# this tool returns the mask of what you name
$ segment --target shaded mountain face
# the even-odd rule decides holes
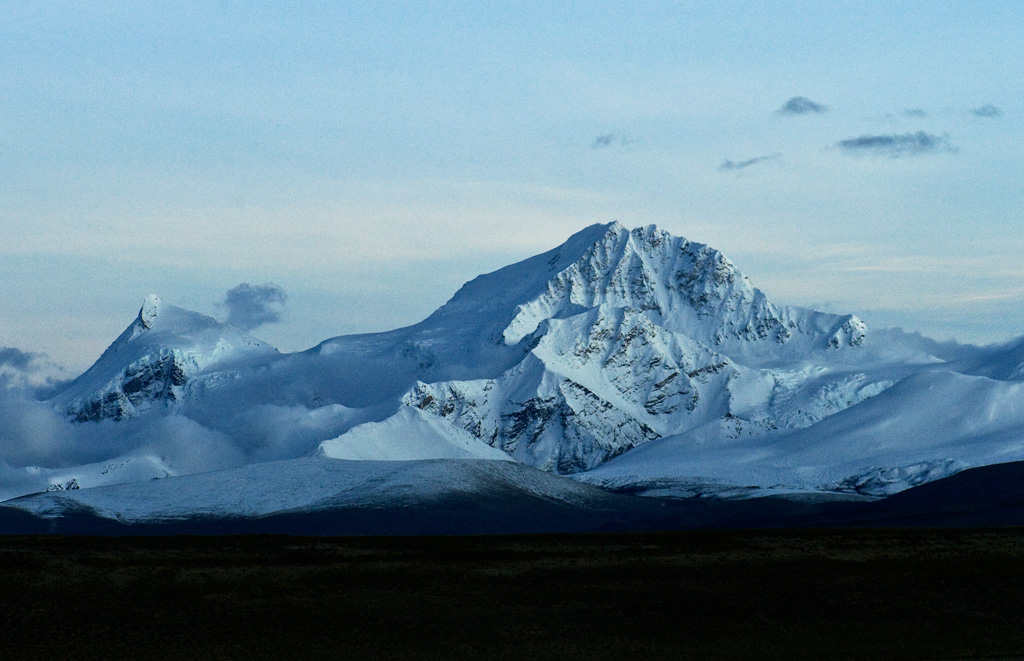
[[[1013,430],[1024,427],[1024,414],[1007,404],[1018,396],[1021,346],[956,348],[893,331],[870,332],[858,318],[775,304],[717,250],[649,226],[629,230],[616,223],[586,227],[555,249],[468,281],[448,302],[419,324],[383,333],[334,337],[307,351],[284,355],[241,330],[149,298],[136,319],[87,372],[49,403],[80,423],[129,419],[141,426],[171,415],[194,422],[185,435],[208,429],[252,462],[308,456],[367,459],[494,458],[497,451],[525,464],[612,489],[664,495],[735,494],[735,487],[880,495],[997,459],[1005,461],[1023,451]],[[74,478],[82,486],[106,483],[83,468],[52,473],[63,484]],[[160,453],[132,465],[157,466],[163,475],[183,471]],[[955,420],[978,420],[983,439]]]

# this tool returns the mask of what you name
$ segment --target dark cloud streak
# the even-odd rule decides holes
[[[987,118],[998,118],[1002,116],[1002,110],[992,104],[987,104],[973,109],[969,112],[978,117]]]
[[[947,136],[938,136],[921,131],[915,133],[880,135],[866,135],[840,141],[835,146],[849,153],[858,154],[868,154],[896,158],[904,156],[916,156],[929,153],[944,152],[956,152],[955,148],[950,142]]]
[[[26,351],[13,347],[0,347],[0,391],[20,391],[24,397],[34,400],[48,399],[64,388],[70,382],[56,376],[64,372],[64,368],[54,363],[46,354]]]
[[[737,162],[729,160],[725,160],[718,168],[719,171],[730,171],[741,170],[749,167],[755,165],[780,158],[783,154],[779,153],[774,153],[774,154],[759,156],[742,161]]]
[[[779,114],[791,116],[814,114],[822,114],[828,111],[828,107],[801,96],[797,96],[789,99],[779,110]]]
[[[33,364],[45,357],[41,354],[28,352],[12,347],[0,347],[0,368],[6,367],[21,372],[26,372],[35,371],[38,366]]]

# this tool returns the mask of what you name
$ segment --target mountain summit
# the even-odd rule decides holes
[[[441,325],[446,320],[486,319],[499,329],[503,343],[513,345],[535,332],[544,321],[569,317],[584,310],[601,306],[639,311],[670,331],[682,333],[711,345],[767,340],[785,344],[795,335],[824,339],[825,346],[858,345],[863,341],[865,326],[856,317],[831,315],[775,306],[719,250],[669,234],[653,225],[629,230],[615,222],[604,225],[593,225],[576,233],[559,248],[472,280],[424,323]]]

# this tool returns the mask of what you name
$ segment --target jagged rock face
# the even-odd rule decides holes
[[[445,418],[484,441],[531,465],[562,473],[585,471],[651,439],[690,428],[727,413],[726,387],[736,368],[728,359],[677,334],[669,333],[652,322],[645,312],[601,305],[587,312],[565,319],[547,321],[537,332],[529,358],[495,379],[419,384],[405,399],[405,403]]]
[[[81,488],[76,478],[71,479],[63,482],[54,483],[47,487],[46,492],[70,491],[77,490]]]
[[[447,419],[516,459],[545,470],[560,473],[572,473],[588,469],[658,436],[657,432],[572,379],[558,377],[532,361],[530,365],[515,368],[498,380],[421,384],[406,396],[405,403]],[[516,390],[531,394],[527,397],[505,396]]]
[[[866,325],[859,319],[850,315],[828,339],[827,347],[831,349],[835,349],[845,346],[857,347],[862,345],[866,336]]]
[[[553,320],[547,324],[547,331],[533,352],[558,373],[572,374],[598,392],[610,392],[630,409],[643,410],[647,417],[642,421],[663,434],[725,412],[713,406],[711,398],[706,397],[709,383],[718,388],[724,387],[736,369],[729,359],[680,334],[670,332],[652,321],[647,312],[602,305],[586,313],[565,320]]]
[[[108,419],[119,420],[126,417],[132,417],[155,406],[172,404],[180,399],[187,380],[184,363],[180,353],[174,351],[148,357],[127,367],[108,389],[94,398],[77,404],[72,413],[75,420],[81,422]]]

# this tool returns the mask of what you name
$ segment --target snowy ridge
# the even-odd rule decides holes
[[[774,331],[777,342],[788,341],[789,332],[777,309],[720,253],[703,245],[672,237],[652,226],[630,232],[616,223],[610,226],[601,240],[589,248],[581,258],[549,280],[539,296],[517,307],[516,315],[504,332],[505,342],[514,344],[537,329],[541,321],[605,304],[611,307],[629,308],[648,313],[662,323],[676,328],[701,342],[719,344],[726,339],[765,339]]]
[[[652,225],[629,231],[617,222],[586,228],[553,251],[481,277],[466,285],[428,320],[493,313],[505,344],[514,345],[535,332],[544,320],[565,317],[602,305],[641,311],[671,331],[682,333],[706,344],[764,341],[787,343],[794,334],[822,340],[816,348],[861,344],[866,330],[863,323],[851,315],[841,316],[773,305],[719,250],[672,235]]]
[[[442,419],[424,413],[417,409],[403,407],[398,413],[381,422],[367,422],[353,428],[341,436],[319,443],[317,455],[333,459],[402,461],[429,459],[486,459],[500,461],[512,461],[508,455],[482,442],[470,434],[446,424]]]
[[[158,457],[149,455],[118,457],[95,463],[63,468],[44,468],[35,466],[29,467],[17,474],[5,473],[5,478],[0,484],[0,501],[32,493],[83,490],[103,486],[131,482],[141,482],[173,475],[171,468]]]

